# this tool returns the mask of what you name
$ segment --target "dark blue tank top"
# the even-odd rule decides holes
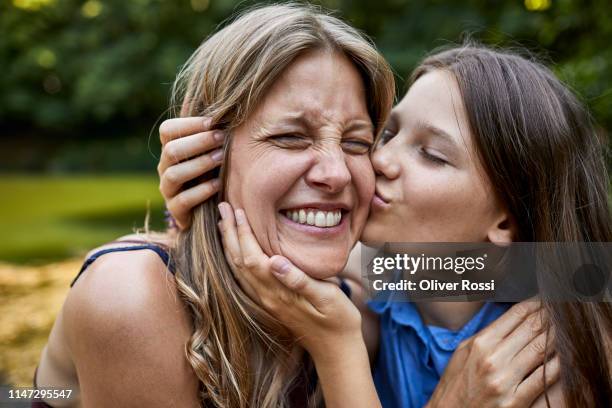
[[[137,243],[138,245],[111,248],[103,249],[96,252],[86,259],[79,272],[70,285],[72,287],[78,279],[91,264],[101,256],[107,254],[107,253],[133,251],[146,249],[154,251],[162,260],[172,274],[175,275],[175,268],[170,259],[168,251],[158,244],[141,241],[127,241],[116,241],[113,243]]]

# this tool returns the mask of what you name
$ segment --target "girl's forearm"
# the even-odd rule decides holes
[[[330,408],[372,408],[381,407],[372,377],[368,354],[362,338],[342,347],[337,351],[329,349],[322,354],[312,356],[314,361],[323,392],[326,406]]]

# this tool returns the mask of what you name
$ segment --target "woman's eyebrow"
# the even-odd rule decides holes
[[[268,118],[257,120],[257,127],[262,130],[267,131],[272,131],[273,129],[286,128],[308,128],[309,124],[305,117],[303,113],[291,113],[289,114],[284,114],[282,117]]]
[[[296,112],[292,113],[284,113],[281,118],[275,119],[275,123],[280,125],[301,126],[305,126],[309,125],[304,112]]]
[[[371,121],[369,121],[361,119],[355,119],[357,120],[353,120],[349,121],[345,129],[344,128],[344,133],[347,133],[355,131],[364,131],[373,132],[374,130],[374,126]]]

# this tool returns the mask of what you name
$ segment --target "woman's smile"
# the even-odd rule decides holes
[[[349,206],[341,203],[310,203],[302,206],[298,206],[282,210],[280,212],[281,221],[302,233],[309,234],[322,238],[332,238],[344,233],[348,227],[348,219],[350,215]]]

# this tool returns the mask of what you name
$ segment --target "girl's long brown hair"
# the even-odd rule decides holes
[[[217,227],[219,217],[217,205],[223,195],[223,187],[219,197],[207,201],[195,209],[191,228],[180,233],[172,255],[177,267],[176,277],[178,289],[192,317],[193,332],[186,348],[186,356],[201,384],[201,401],[208,405],[233,408],[256,407],[287,407],[290,403],[288,396],[300,381],[313,375],[312,365],[278,322],[250,299],[236,282],[226,260]],[[388,65],[372,44],[351,27],[311,6],[292,4],[284,4],[252,9],[244,13],[205,41],[189,59],[176,80],[173,92],[173,106],[181,106],[181,116],[206,116],[212,119],[214,128],[226,130],[224,163],[229,163],[232,130],[246,120],[282,72],[301,54],[315,50],[325,50],[346,56],[360,73],[366,89],[366,101],[371,119],[378,135],[392,107],[395,89],[393,75]],[[303,386],[296,392],[306,398],[301,405],[316,406],[322,405],[320,390]],[[224,167],[221,176],[225,187],[227,171]]]
[[[469,44],[464,46],[439,52],[427,57],[413,73],[412,82],[428,72],[440,69],[451,73],[457,80],[471,129],[471,134],[481,162],[497,196],[510,212],[518,227],[517,241],[530,242],[612,242],[612,222],[607,194],[609,182],[605,161],[606,144],[602,133],[598,134],[592,118],[570,90],[559,81],[549,69],[534,60],[509,52]],[[554,302],[543,296],[542,301],[548,313],[548,324],[553,328],[555,349],[560,359],[562,383],[566,405],[570,407],[608,407],[612,398],[611,342],[612,332],[612,305],[607,302]]]

